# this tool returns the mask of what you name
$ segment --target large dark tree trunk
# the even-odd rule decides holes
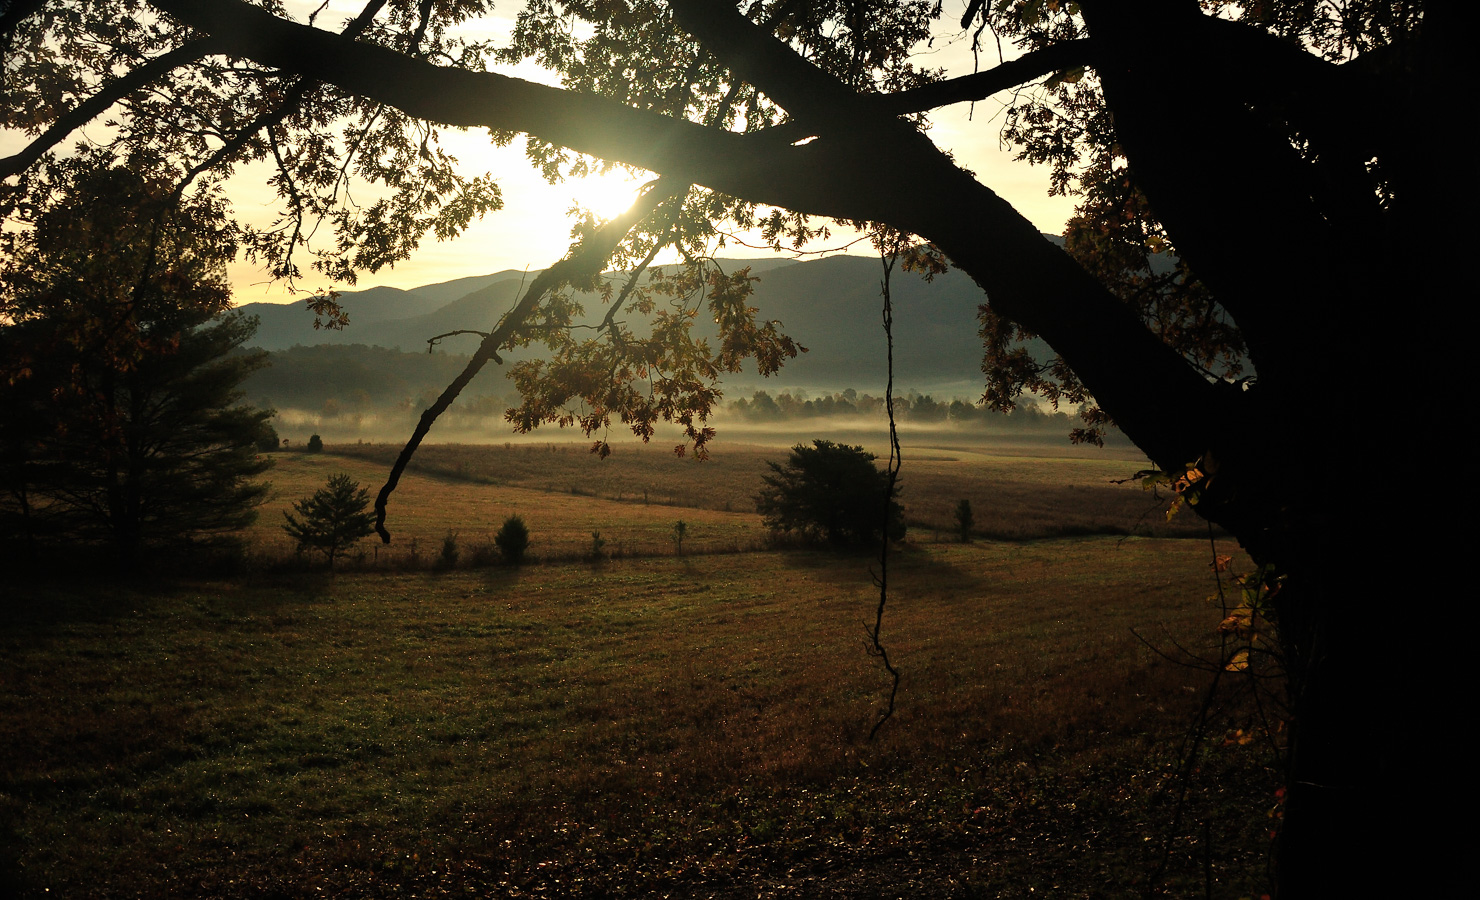
[[[1142,0],[1085,6],[1087,22],[1107,51],[1097,64],[1115,128],[1139,183],[1185,257],[1243,329],[1258,381],[1228,407],[1234,413],[1193,458],[1168,460],[1130,426],[1126,431],[1165,468],[1201,459],[1214,474],[1209,497],[1198,510],[1228,528],[1259,564],[1269,564],[1284,583],[1272,602],[1289,678],[1292,720],[1275,874],[1281,898],[1436,895],[1424,891],[1454,863],[1445,851],[1445,824],[1428,807],[1458,771],[1431,701],[1452,691],[1456,632],[1434,606],[1457,579],[1458,559],[1438,494],[1399,473],[1445,456],[1447,414],[1436,400],[1412,398],[1459,383],[1451,370],[1459,354],[1447,300],[1460,286],[1415,238],[1444,228],[1445,216],[1425,213],[1423,177],[1393,179],[1386,185],[1399,199],[1383,203],[1363,167],[1371,147],[1342,141],[1358,130],[1338,106],[1330,121],[1279,87],[1195,78],[1197,47],[1184,38],[1200,14],[1195,2]],[[1329,88],[1357,89],[1361,72],[1318,62],[1314,79]],[[1412,143],[1426,144],[1425,98],[1411,113]],[[1421,347],[1394,344],[1395,326],[1423,335]],[[1271,251],[1274,236],[1288,237],[1289,244]],[[1084,379],[1099,398],[1108,399],[1092,378]],[[1297,151],[1292,132],[1312,142]],[[1372,421],[1389,433],[1368,434]]]
[[[1273,605],[1290,679],[1289,753],[1283,802],[1277,797],[1276,892],[1283,898],[1407,896],[1454,870],[1454,835],[1430,807],[1458,782],[1451,717],[1436,707],[1457,692],[1458,629],[1435,625],[1435,599],[1454,594],[1460,578],[1457,527],[1444,521],[1456,505],[1412,467],[1445,460],[1450,414],[1438,396],[1416,402],[1410,382],[1391,378],[1345,383],[1339,373],[1380,367],[1394,349],[1378,305],[1406,296],[1441,297],[1459,288],[1436,275],[1401,283],[1410,267],[1397,247],[1367,266],[1378,274],[1359,294],[1339,284],[1328,292],[1330,309],[1354,302],[1362,308],[1311,341],[1304,355],[1246,391],[1181,376],[1152,346],[1128,351],[1139,340],[1156,341],[1125,310],[1106,305],[1098,286],[1051,261],[1056,251],[1023,224],[1006,231],[954,212],[942,201],[941,219],[922,227],[997,303],[1061,350],[1130,437],[1167,471],[1199,460],[1213,474],[1207,497],[1196,509],[1230,530],[1258,564],[1268,564],[1283,583]],[[1431,324],[1428,354],[1414,354],[1411,370],[1434,383],[1452,383],[1458,329],[1440,329],[1443,305],[1412,312],[1412,321]],[[1003,272],[1003,256],[1020,261],[1041,255],[1039,285],[1025,291]],[[1272,285],[1300,283],[1311,276],[1270,265],[1263,270]],[[1275,304],[1313,301],[1272,287],[1268,293]],[[1055,300],[1019,306],[1013,301],[1047,289]],[[967,205],[981,201],[963,185],[952,195]],[[1315,262],[1289,255],[1283,263],[1292,270]],[[1382,430],[1370,437],[1359,424],[1375,420]]]
[[[1278,623],[1289,670],[1293,715],[1283,819],[1277,847],[1276,868],[1280,897],[1438,896],[1458,860],[1454,814],[1468,807],[1467,784],[1453,749],[1464,724],[1445,700],[1457,697],[1457,630],[1443,610],[1443,597],[1454,592],[1458,558],[1443,520],[1429,518],[1436,504],[1412,500],[1369,474],[1331,482],[1344,497],[1330,497],[1317,528],[1277,563],[1289,575],[1277,599]],[[1454,810],[1440,811],[1446,795],[1452,797]]]

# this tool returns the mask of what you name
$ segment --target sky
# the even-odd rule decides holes
[[[456,239],[441,243],[429,235],[411,257],[392,268],[362,275],[354,290],[380,285],[406,288],[511,269],[543,269],[559,259],[568,247],[570,224],[565,212],[578,200],[606,217],[618,214],[629,205],[644,178],[631,178],[622,172],[549,186],[524,157],[522,137],[503,148],[495,146],[484,131],[442,130],[442,143],[470,174],[491,173],[499,184],[505,207],[477,221]],[[996,99],[974,104],[960,104],[932,112],[930,137],[1045,232],[1060,233],[1073,207],[1070,198],[1048,196],[1048,170],[1013,161],[1013,153],[998,146],[1002,106]],[[285,285],[268,283],[263,271],[239,260],[229,271],[236,302],[291,302],[312,292],[349,285],[335,285],[312,271],[296,284],[297,296]],[[268,166],[261,164],[241,168],[227,186],[240,220],[264,226],[273,220],[275,199],[266,185]],[[974,68],[967,38],[948,29],[960,16],[961,1],[949,2],[933,46],[919,59],[922,65],[947,68],[949,75],[968,74]],[[479,38],[507,35],[521,3],[511,2],[498,7],[508,17],[496,16],[474,23]],[[332,0],[317,22],[330,28],[361,10],[362,0]],[[556,77],[532,63],[498,69],[505,74],[556,85]],[[720,252],[722,256],[746,258],[776,254],[731,243]],[[301,20],[317,4],[290,0],[287,9]],[[0,134],[0,153],[11,152],[23,142],[19,136]],[[807,249],[817,251],[843,246],[848,238],[836,236]],[[994,47],[981,58],[983,68],[996,62]],[[865,244],[852,252],[868,252]]]

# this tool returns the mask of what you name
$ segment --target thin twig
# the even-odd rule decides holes
[[[489,332],[470,329],[461,329],[437,335],[427,339],[428,347],[428,353],[431,354],[436,344],[444,339],[454,336],[466,334],[474,334],[486,339],[489,335]],[[495,351],[492,356],[493,361],[502,365],[502,360]]]

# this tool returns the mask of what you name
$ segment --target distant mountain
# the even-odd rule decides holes
[[[860,390],[882,391],[887,347],[882,325],[881,270],[879,260],[852,256],[838,256],[794,265],[769,273],[758,283],[754,303],[765,317],[780,320],[784,331],[810,350],[786,365],[782,383],[821,386],[855,387]],[[953,270],[928,283],[916,275],[895,271],[890,281],[894,312],[893,334],[896,382],[909,387],[963,380],[979,380],[981,346],[975,317],[983,296],[979,287],[962,273]]]
[[[500,316],[513,307],[520,294],[522,273],[515,273],[515,277],[493,282],[425,314],[369,326],[359,338],[361,342],[387,347],[397,347],[410,351],[426,351],[428,338],[460,330],[488,331],[496,324]],[[472,353],[482,340],[476,335],[462,335],[440,342],[439,348],[449,353]]]
[[[541,270],[527,272],[511,269],[490,275],[465,277],[445,282],[409,289],[409,292],[439,307],[464,297],[496,282],[509,280],[517,284],[534,278]]]
[[[760,276],[752,301],[764,319],[780,320],[784,331],[810,351],[787,364],[778,378],[766,382],[752,371],[726,379],[732,397],[748,387],[800,387],[819,390],[852,388],[881,393],[885,377],[885,340],[881,325],[880,262],[869,257],[837,256],[814,260],[723,260],[727,272],[746,266]],[[286,307],[257,303],[241,307],[262,319],[256,345],[278,351],[294,346],[357,344],[425,353],[427,338],[461,329],[487,330],[515,303],[520,291],[536,273],[507,271],[404,290],[384,287],[340,294],[351,324],[342,331],[312,330],[312,316],[301,303]],[[976,314],[984,298],[979,286],[955,269],[928,282],[915,275],[895,270],[891,283],[894,311],[894,357],[896,386],[902,389],[945,390],[938,385],[972,386],[980,383],[981,348]],[[466,335],[441,342],[439,350],[453,355],[471,353],[480,341],[476,335]],[[601,315],[601,303],[592,295],[586,303],[590,317]],[[507,354],[516,360],[537,350]]]
[[[253,344],[269,351],[301,346],[361,344],[410,351],[424,350],[427,338],[459,329],[487,330],[512,305],[520,290],[542,271],[505,270],[491,275],[467,277],[413,288],[375,287],[360,291],[342,291],[338,300],[349,317],[349,326],[340,330],[313,328],[314,316],[304,301],[284,304],[258,302],[241,305],[238,310],[259,317],[260,325]],[[756,271],[773,269],[794,262],[786,260],[724,260],[727,271],[746,264]],[[477,345],[476,336],[450,342],[445,349],[470,353]]]
[[[258,317],[260,323],[254,343],[264,349],[284,349],[296,345],[365,342],[352,340],[345,332],[313,328],[314,315],[303,301],[284,304],[256,302],[242,305],[240,311]],[[348,315],[351,328],[362,328],[375,323],[399,319],[432,311],[447,302],[434,298],[425,298],[415,292],[392,287],[379,286],[360,291],[345,291],[340,293],[339,302]]]

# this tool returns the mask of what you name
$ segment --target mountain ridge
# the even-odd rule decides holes
[[[838,255],[814,260],[720,260],[725,272],[747,267],[760,274],[751,302],[763,320],[780,320],[783,331],[810,351],[788,362],[777,379],[763,379],[753,370],[724,379],[732,388],[751,385],[852,387],[862,390],[882,390],[886,344],[880,323],[882,270],[876,258]],[[299,346],[360,344],[410,352],[426,352],[428,338],[460,330],[488,330],[516,301],[520,288],[537,272],[506,271],[406,289],[378,287],[339,295],[351,323],[344,330],[312,329],[312,313],[303,305],[246,304],[239,309],[262,319],[255,345],[270,351]],[[978,382],[981,353],[976,317],[982,298],[980,288],[965,275],[953,269],[929,282],[910,274],[896,272],[890,281],[894,310],[895,380],[921,386],[950,382]],[[444,339],[437,349],[450,354],[470,354],[480,341],[475,334]],[[599,316],[602,308],[593,294],[585,297],[589,317]],[[506,354],[511,361],[538,354],[538,347]],[[701,316],[698,334],[711,337],[715,328]],[[475,288],[445,303],[444,298],[471,286]]]

